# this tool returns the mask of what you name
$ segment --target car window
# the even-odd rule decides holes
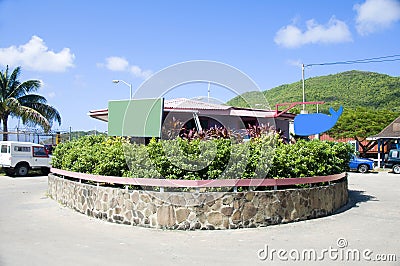
[[[14,146],[14,151],[19,152],[31,152],[31,147],[21,146]]]
[[[395,150],[394,149],[391,153],[391,157],[398,158],[399,156],[399,151]]]
[[[33,156],[38,157],[47,157],[48,155],[44,147],[33,147]]]

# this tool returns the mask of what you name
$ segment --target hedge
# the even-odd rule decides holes
[[[276,136],[265,136],[253,139],[247,142],[238,143],[229,139],[195,140],[184,140],[180,138],[172,140],[160,140],[152,139],[148,145],[138,144],[130,144],[128,139],[119,137],[93,136],[86,136],[75,140],[58,145],[54,151],[52,161],[52,166],[60,169],[78,172],[112,176],[119,176],[141,178],[157,178],[197,180],[201,179],[244,178],[289,178],[326,175],[340,173],[348,170],[348,163],[350,159],[351,148],[350,144],[315,140],[309,141],[302,140],[290,145],[281,143]]]

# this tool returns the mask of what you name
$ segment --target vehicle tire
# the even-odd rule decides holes
[[[369,168],[368,165],[364,164],[360,164],[362,165],[359,165],[357,170],[359,171],[357,172],[364,173],[368,172]]]
[[[29,165],[26,163],[20,163],[22,164],[18,164],[15,168],[15,172],[17,176],[27,176],[29,172]]]
[[[41,169],[41,173],[44,175],[48,175],[50,172],[50,168],[46,167],[42,167]]]
[[[393,171],[393,173],[398,174],[400,174],[400,165],[394,165],[392,169]]]

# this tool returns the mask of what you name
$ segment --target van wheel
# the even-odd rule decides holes
[[[400,165],[394,165],[393,168],[393,172],[396,174],[400,174]]]
[[[29,165],[25,163],[21,164],[20,164],[16,166],[15,171],[16,175],[19,176],[27,176],[27,175],[29,171]]]

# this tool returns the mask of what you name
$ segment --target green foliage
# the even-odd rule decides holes
[[[393,77],[382,74],[370,72],[356,71],[354,70],[331,75],[310,78],[305,80],[306,101],[325,101],[326,104],[319,106],[321,111],[327,113],[330,106],[337,109],[341,104],[345,109],[363,107],[370,109],[385,110],[400,113],[400,77]],[[302,102],[302,82],[299,81],[294,83],[282,85],[263,92],[271,107],[274,108],[276,103],[295,102]],[[227,104],[232,106],[245,107],[255,106],[264,102],[258,97],[260,92],[247,92],[228,101]],[[317,108],[313,105],[305,107],[311,112],[315,112]]]
[[[78,172],[114,176],[123,176],[128,169],[123,148],[123,144],[128,142],[122,138],[110,137],[106,137],[102,135],[96,136],[89,136],[83,137],[73,141],[60,144],[56,147],[53,153],[52,162],[52,167]]]
[[[359,107],[355,109],[344,109],[344,110],[336,125],[326,133],[335,138],[357,138],[361,140],[366,138],[377,134],[399,116],[399,114],[394,112],[383,110],[373,110],[366,108]]]
[[[145,145],[139,144],[134,144],[126,143],[123,145],[123,149],[126,157],[125,157],[129,170],[123,173],[125,177],[142,178],[163,178],[160,174],[156,169],[154,164],[150,158],[151,154],[150,154],[148,149]]]
[[[224,178],[237,178],[240,167],[243,173],[246,166],[243,162],[243,158],[246,154],[246,144],[233,144],[230,139],[215,139],[204,141],[197,139],[190,141],[178,138],[174,140],[166,140],[160,141],[152,140],[147,147],[148,153],[150,158],[158,172],[164,177],[168,179],[189,179],[194,180]]]
[[[99,136],[88,136],[69,142],[58,145],[53,154],[52,165],[56,168],[78,172],[103,175],[133,177],[138,178],[159,178],[197,180],[206,179],[274,178],[300,177],[340,173],[347,170],[351,148],[348,144],[322,141],[299,141],[292,145],[286,145],[279,141],[279,136],[265,135],[243,143],[237,143],[224,138],[207,140],[194,139],[190,141],[178,138],[173,140],[160,140],[152,139],[147,146],[140,144],[131,144],[124,138]]]
[[[348,165],[352,149],[350,145],[346,143],[339,143],[315,140],[311,141],[301,140],[292,145],[285,145],[281,144],[276,150],[269,176],[277,178],[288,178],[316,176],[321,176],[340,173],[348,170]]]
[[[365,157],[367,152],[375,146],[377,142],[375,141],[368,141],[367,144],[363,143],[368,137],[373,136],[377,134],[381,131],[395,119],[400,115],[394,112],[383,110],[373,110],[365,108],[360,107],[355,109],[345,109],[342,114],[337,123],[332,129],[327,132],[327,134],[334,138],[338,139],[343,138],[351,138],[357,140],[359,144],[362,149],[362,156]]]

